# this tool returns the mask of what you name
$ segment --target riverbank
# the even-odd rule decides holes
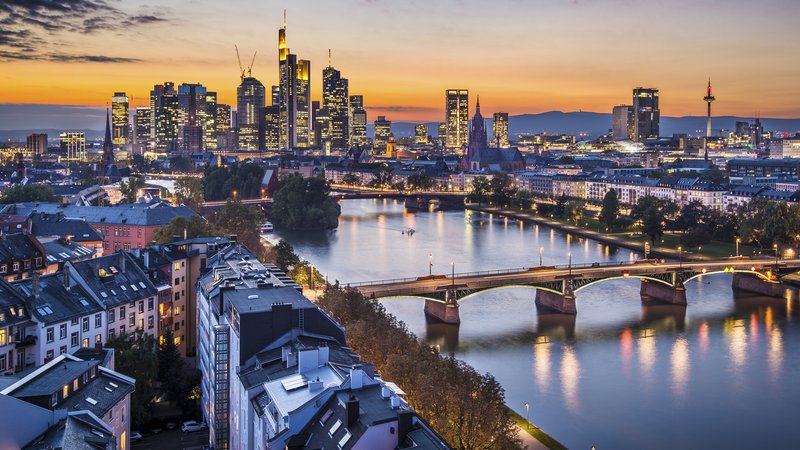
[[[504,216],[515,219],[543,225],[566,232],[570,234],[586,238],[617,247],[638,251],[643,253],[646,237],[633,238],[628,235],[601,233],[565,223],[558,220],[538,215],[534,213],[488,206],[481,206],[473,204],[465,204],[464,209]],[[664,246],[649,246],[649,256],[674,259],[695,260],[703,260],[708,259],[708,255],[699,255]]]
[[[518,435],[528,450],[542,450],[546,449],[553,450],[568,450],[565,446],[558,441],[507,406],[509,419],[510,417],[520,430]]]

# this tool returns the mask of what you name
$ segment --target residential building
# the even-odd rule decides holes
[[[727,169],[731,178],[756,177],[771,177],[776,179],[797,180],[800,175],[800,159],[790,158],[784,159],[732,159],[727,162]]]
[[[46,267],[45,259],[46,251],[36,238],[29,234],[25,233],[13,233],[0,235],[0,277],[8,281],[20,279],[34,271],[44,271]]]
[[[30,214],[31,229],[31,233],[38,238],[55,236],[80,244],[93,250],[93,254],[97,256],[102,256],[104,252],[103,237],[89,223],[81,219],[68,218],[60,211],[54,214],[42,213]]]
[[[8,283],[0,278],[0,375],[4,375],[22,371],[35,366],[37,362],[38,351],[37,346],[38,342],[37,324],[33,321],[26,304],[26,299]],[[2,439],[2,433],[0,433],[0,439]]]

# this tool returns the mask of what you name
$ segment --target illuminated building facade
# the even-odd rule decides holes
[[[35,133],[27,135],[26,144],[26,152],[29,156],[33,157],[37,157],[42,155],[47,152],[48,144],[48,134],[39,134]]]
[[[374,130],[373,149],[377,152],[384,152],[386,149],[386,145],[391,134],[391,121],[386,120],[385,116],[378,116],[377,120],[374,123]]]
[[[349,95],[349,118],[350,134],[349,143],[351,147],[356,146],[360,148],[366,147],[368,142],[366,129],[367,125],[367,114],[364,108],[363,97],[362,95]]]
[[[60,133],[59,138],[60,146],[62,154],[66,155],[67,161],[74,162],[87,162],[85,133],[77,131],[66,131]]]
[[[280,111],[278,106],[266,106],[261,109],[259,120],[258,148],[261,150],[278,151],[280,148]]]
[[[112,141],[115,146],[122,146],[130,143],[130,130],[129,107],[129,100],[125,92],[115,92],[112,98],[111,112],[112,116]]]
[[[636,87],[633,91],[634,127],[634,137],[637,142],[649,139],[655,139],[659,137],[660,130],[659,89]]]
[[[349,109],[348,105],[349,97],[349,85],[347,79],[341,77],[340,71],[334,69],[330,64],[323,71],[323,107],[329,111],[331,118],[330,140],[332,149],[345,149],[349,147],[348,143],[349,139]]]
[[[470,124],[469,147],[472,150],[476,150],[488,148],[487,132],[484,119],[480,110],[479,96],[476,103],[476,111]]]
[[[217,148],[216,140],[217,120],[217,96],[216,92],[207,92],[205,101],[205,105],[203,125],[203,148],[207,150]]]
[[[440,122],[438,125],[437,135],[437,139],[438,145],[444,147],[446,144],[447,127],[447,123],[445,122]]]
[[[231,109],[230,105],[217,103],[216,109],[215,133],[220,134],[226,133],[231,127]]]
[[[296,88],[296,107],[295,146],[301,149],[310,147],[311,141],[311,85],[311,62],[308,60],[299,60],[297,65]]]
[[[495,147],[500,148],[505,148],[509,147],[509,120],[508,113],[503,112],[499,112],[493,114],[493,134]]]
[[[317,108],[314,118],[314,145],[317,147],[329,152],[331,148],[331,116],[330,111],[326,108]]]
[[[137,107],[134,114],[133,143],[139,146],[143,149],[150,147],[152,143],[151,132],[151,111],[149,107]]]
[[[252,77],[244,77],[241,83],[237,90],[237,115],[238,145],[239,149],[246,150],[257,150],[258,146],[258,111],[265,106],[265,97],[266,93],[264,85],[259,81]]]
[[[612,117],[612,136],[615,141],[629,140],[633,140],[635,131],[634,126],[634,108],[630,105],[618,105],[613,108]]]
[[[415,129],[415,136],[414,140],[415,144],[428,144],[428,129],[427,125],[420,123],[421,124],[416,124]]]
[[[456,89],[446,90],[446,147],[452,149],[460,149],[465,147],[468,143],[468,132],[469,128],[468,109],[468,90]]]
[[[298,60],[297,56],[291,53],[287,45],[286,34],[286,18],[284,14],[283,27],[279,29],[279,83],[277,91],[277,99],[274,87],[272,93],[274,106],[276,102],[280,112],[280,128],[281,136],[280,145],[281,149],[302,149],[310,146],[310,141],[312,124],[311,103],[311,65],[309,60]]]
[[[184,83],[178,87],[178,115],[179,119],[178,132],[178,140],[181,151],[189,154],[204,151],[206,142],[205,135],[205,128],[208,124],[207,117],[207,97],[208,93],[206,88],[200,84],[190,84]]]
[[[160,85],[155,85],[150,95],[151,125],[151,135],[153,139],[155,150],[162,152],[175,152],[178,148],[178,98],[177,93],[172,82],[166,82]]]

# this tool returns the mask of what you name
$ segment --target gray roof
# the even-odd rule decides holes
[[[41,438],[26,446],[24,450],[64,449],[77,450],[116,450],[116,440],[108,426],[98,417],[86,411],[78,411],[70,412],[68,416],[49,429]]]
[[[99,361],[77,361],[70,359],[65,359],[21,386],[8,394],[14,397],[22,399],[32,397],[49,396],[58,391],[65,385],[72,383],[72,381],[88,371],[91,367],[99,365]]]
[[[49,265],[58,263],[62,263],[66,261],[77,261],[92,257],[97,252],[94,248],[85,246],[75,242],[68,243],[62,239],[58,239],[40,243],[44,247],[46,254],[46,263]]]
[[[62,407],[68,410],[88,410],[99,417],[103,417],[106,413],[129,394],[134,391],[134,385],[126,381],[114,376],[103,370],[99,370],[96,377],[72,395],[62,402]],[[88,402],[87,398],[93,399],[96,403]],[[90,362],[95,362],[100,363],[96,360]]]
[[[94,206],[82,206],[51,203],[19,203],[14,205],[16,214],[29,215],[42,212],[51,214],[62,213],[66,218],[81,219],[93,224],[105,223],[119,225],[153,226],[166,225],[175,217],[184,217],[188,219],[198,215],[191,209],[185,206],[167,206],[161,203],[153,205],[147,204],[125,204],[106,207]]]
[[[25,298],[9,284],[4,279],[0,278],[0,327],[5,327],[19,323],[25,322],[30,320],[25,303]]]
[[[41,251],[35,244],[33,238],[29,235],[22,233],[16,233],[12,234],[3,234],[0,238],[0,261],[15,261],[35,258],[43,256]]]
[[[158,290],[127,252],[119,252],[113,254],[93,259],[70,263],[75,270],[77,276],[85,282],[93,296],[108,307],[112,307],[156,295]]]
[[[102,241],[101,235],[84,220],[80,219],[68,219],[60,214],[47,214],[41,213],[31,215],[32,229],[32,234],[39,236],[57,236],[61,237],[72,236],[72,240],[78,242],[85,242]]]
[[[79,285],[74,285],[68,291],[63,281],[62,273],[39,277],[40,294],[37,298],[32,298],[32,280],[28,279],[17,281],[12,284],[17,291],[29,299],[28,305],[30,306],[31,313],[37,320],[46,325],[51,325],[88,315],[101,312],[103,308]]]

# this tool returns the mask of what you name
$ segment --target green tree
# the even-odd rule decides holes
[[[325,229],[337,228],[338,224],[339,209],[337,204],[330,196],[330,187],[327,181],[320,177],[310,177],[306,178],[298,174],[291,174],[282,180],[274,195],[272,208],[270,217],[275,226],[279,228],[302,230]]]
[[[510,186],[510,179],[504,174],[495,174],[490,181],[490,201],[496,206],[507,206],[514,191]]]
[[[373,177],[367,184],[369,187],[376,188],[385,188],[391,186],[393,183],[393,179],[394,177],[391,171],[388,167],[382,167],[374,172]]]
[[[432,189],[435,185],[435,181],[426,172],[420,171],[413,174],[408,177],[407,183],[409,190],[414,191],[427,191]]]
[[[602,208],[599,216],[599,220],[608,230],[613,231],[616,227],[620,209],[619,201],[617,193],[615,189],[610,189],[605,195],[602,202]]]
[[[258,208],[245,205],[238,200],[229,199],[226,203],[224,207],[215,214],[213,224],[216,229],[225,234],[230,235],[236,235],[239,242],[253,252],[258,258],[263,260],[267,258],[268,252],[262,241],[260,233],[260,227],[265,221],[264,215]]]
[[[261,189],[261,184],[265,172],[264,168],[252,163],[246,163],[242,164],[235,164],[223,167],[215,166],[210,166],[205,169],[203,180],[203,188],[206,200],[224,200],[234,197],[241,199],[247,199],[260,198],[262,194]]]
[[[204,201],[203,178],[190,176],[179,177],[175,182],[175,196],[178,203],[183,204],[195,210],[199,209]]]
[[[296,266],[300,263],[300,259],[291,244],[282,239],[277,244],[272,247],[276,266],[284,272],[288,271],[290,267]]]
[[[127,203],[125,204],[135,203],[138,197],[138,190],[145,186],[145,179],[142,177],[138,177],[130,176],[127,182],[121,181],[119,189],[122,196],[120,203]]]
[[[203,218],[199,216],[194,216],[188,219],[184,217],[176,217],[171,220],[169,224],[158,229],[154,237],[155,242],[161,244],[171,242],[174,236],[179,236],[181,240],[182,238],[190,239],[200,237],[215,236],[221,234],[214,226],[210,224]]]
[[[477,201],[480,206],[484,202],[488,201],[491,185],[488,179],[483,176],[474,177],[470,186],[470,190],[467,197],[469,201],[475,202]]]
[[[148,424],[150,420],[149,406],[155,394],[154,386],[158,373],[158,360],[156,354],[156,346],[155,339],[141,330],[138,330],[132,334],[122,333],[109,340],[105,345],[115,349],[115,370],[136,380],[135,390],[131,397],[131,415],[133,427],[140,428]]]
[[[6,204],[11,203],[34,202],[61,202],[61,197],[54,194],[53,190],[49,185],[41,184],[27,184],[25,185],[14,185],[0,197],[0,203]]]
[[[564,212],[564,217],[567,221],[577,223],[583,217],[583,213],[585,206],[585,201],[578,199],[570,199],[565,203]]]
[[[355,174],[351,173],[346,173],[342,178],[342,184],[353,186],[356,186],[361,184],[361,180],[359,176]]]
[[[527,210],[532,208],[533,202],[533,195],[530,191],[522,189],[517,189],[514,194],[510,200],[511,207],[517,208],[521,210]]]
[[[170,158],[170,168],[173,172],[184,173],[188,173],[193,172],[194,167],[191,160],[188,156],[182,155],[178,155]]]
[[[642,231],[649,236],[652,243],[655,244],[656,240],[660,240],[665,228],[667,219],[676,213],[678,209],[674,202],[648,195],[640,198],[631,210],[631,217],[635,220],[641,221],[642,225]]]

